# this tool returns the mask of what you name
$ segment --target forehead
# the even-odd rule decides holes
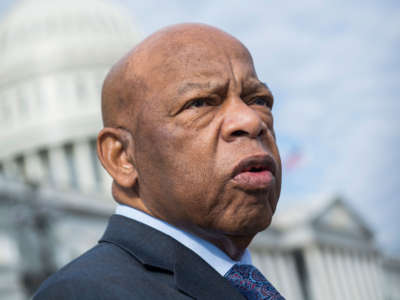
[[[251,56],[245,47],[240,42],[224,39],[216,40],[210,39],[205,40],[197,40],[190,44],[184,45],[173,54],[168,55],[164,61],[169,70],[186,76],[196,75],[210,77],[222,74],[219,73],[240,71],[242,69],[251,69],[253,68]]]
[[[175,87],[180,91],[191,84],[199,83],[199,87],[212,83],[225,82],[228,80],[232,80],[240,82],[256,78],[255,72],[251,56],[245,47],[237,41],[227,41],[211,42],[208,40],[197,40],[192,43],[175,45],[175,48],[166,49],[151,58],[151,63],[147,66],[145,74],[146,80],[149,84],[150,91],[156,92],[160,89]]]
[[[136,47],[131,58],[131,72],[139,72],[144,77],[149,80],[156,79],[158,74],[166,80],[170,79],[165,75],[177,74],[181,74],[185,75],[200,71],[204,74],[206,68],[213,68],[214,72],[219,68],[229,65],[232,60],[244,62],[244,64],[252,64],[250,55],[248,51],[241,42],[224,32],[212,27],[199,25],[184,25],[165,29],[152,35]]]
[[[213,86],[223,85],[229,82],[233,82],[237,85],[244,85],[253,82],[257,79],[251,56],[243,44],[231,36],[220,31],[202,32],[175,32],[171,34],[156,35],[143,43],[136,51],[131,71],[139,75],[147,85],[146,95],[141,104],[142,108],[172,101],[186,89],[196,86],[200,89],[214,88]]]

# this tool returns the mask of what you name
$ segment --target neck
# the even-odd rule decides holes
[[[118,185],[117,185],[114,180],[112,187],[112,194],[114,199],[117,203],[132,207],[136,209],[140,210],[150,215],[152,215],[141,199],[138,195],[136,189],[124,189]]]
[[[251,241],[251,238],[235,237],[227,237],[227,239],[225,242],[215,243],[214,244],[227,254],[230,258],[237,261],[240,260]]]
[[[213,244],[221,250],[226,254],[233,260],[237,261],[240,260],[254,236],[239,236],[227,235],[219,233],[211,233],[201,229],[195,230],[189,230],[189,231],[203,239]],[[187,227],[183,229],[188,230]]]

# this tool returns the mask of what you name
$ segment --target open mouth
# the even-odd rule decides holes
[[[261,172],[267,170],[267,168],[263,166],[253,166],[251,167],[246,168],[241,172]]]
[[[240,161],[236,166],[233,171],[232,177],[234,177],[239,174],[242,173],[249,172],[254,173],[258,173],[266,171],[268,171],[273,175],[275,176],[276,172],[276,164],[272,157],[268,155],[260,155],[256,156],[251,156]]]
[[[247,190],[266,189],[270,188],[272,183],[275,179],[276,169],[276,164],[272,157],[267,155],[260,155],[256,156],[253,156],[246,158],[239,162],[237,166],[234,168],[232,176],[234,182],[243,188]]]

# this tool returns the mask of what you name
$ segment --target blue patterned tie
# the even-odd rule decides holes
[[[244,264],[240,265],[236,264],[224,275],[231,283],[234,286],[249,300],[285,300],[266,278],[255,267],[251,265],[246,265]]]

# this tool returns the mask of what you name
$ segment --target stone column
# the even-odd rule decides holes
[[[14,159],[7,159],[3,161],[3,163],[4,173],[7,178],[16,178],[18,174],[18,168],[17,164]]]
[[[271,277],[271,281],[275,287],[279,290],[282,290],[282,280],[284,280],[284,278],[282,278],[281,271],[279,266],[277,263],[277,251],[273,251],[272,253],[271,251],[271,257],[270,262],[274,271],[274,275],[272,279]]]
[[[357,252],[353,250],[353,251],[350,252],[350,265],[353,271],[353,276],[355,280],[357,289],[357,292],[359,299],[366,299],[365,296],[365,292],[364,287],[361,276],[357,259],[358,252]]]
[[[309,295],[312,300],[325,299],[329,300],[329,295],[327,291],[329,288],[326,284],[325,275],[326,277],[326,271],[319,256],[320,256],[319,250],[317,246],[313,246],[306,249],[304,254],[305,262],[309,271]]]
[[[316,249],[318,249],[316,253],[316,258],[319,263],[318,263],[320,270],[320,275],[324,284],[322,285],[323,289],[323,297],[317,299],[333,299],[333,290],[332,281],[330,280],[331,274],[329,273],[331,273],[328,269],[328,263],[325,255],[324,254],[326,250],[326,247],[322,247],[320,246]]]
[[[330,249],[326,247],[323,252],[323,255],[329,278],[330,292],[330,299],[340,299],[340,294],[339,292],[340,286],[337,279],[337,275],[333,261],[332,256]]]
[[[265,272],[264,274],[267,276],[269,281],[275,285],[279,280],[278,281],[278,276],[277,271],[273,263],[272,252],[270,251],[264,251],[261,258],[261,263]]]
[[[366,294],[367,294],[369,298],[373,299],[377,299],[376,298],[375,292],[373,287],[374,283],[373,281],[371,272],[368,267],[367,254],[363,252],[364,253],[360,253],[359,258],[358,257],[360,264],[360,268],[363,275],[363,280],[365,283]]]
[[[102,166],[100,170],[101,176],[101,183],[103,194],[105,194],[107,196],[111,195],[111,192],[112,178]]]
[[[337,271],[337,277],[340,284],[340,290],[342,299],[351,299],[349,283],[346,278],[346,272],[344,268],[343,259],[343,257],[341,249],[336,249],[333,256],[333,260]]]
[[[294,299],[303,300],[303,298],[301,292],[300,284],[298,279],[295,265],[293,255],[289,254],[291,253],[287,253],[285,254],[286,258],[285,260],[288,276],[288,284],[290,288],[290,296],[288,293],[287,298],[288,299]]]
[[[285,259],[285,253],[282,251],[277,254],[276,261],[277,264],[283,279],[281,282],[281,287],[282,287],[281,291],[285,298],[290,299],[294,299],[292,298],[297,296],[295,295],[292,296],[292,292],[291,287],[289,280],[290,279],[290,275],[287,269],[287,265]]]
[[[372,273],[375,279],[375,290],[377,294],[377,298],[375,299],[380,299],[380,300],[384,298],[383,291],[383,278],[382,265],[379,256],[376,255],[378,254],[375,254],[371,256],[370,263],[370,267],[372,271]]]
[[[267,262],[268,258],[269,260],[269,255],[267,251],[259,252],[253,251],[252,254],[252,261],[253,265],[257,267],[266,278],[278,289],[277,285],[276,284],[277,280],[276,279],[276,275],[274,269]],[[284,291],[279,289],[280,292],[284,293]],[[288,295],[283,295],[286,296]]]
[[[373,283],[372,288],[374,292],[375,298],[380,300],[384,299],[384,289],[385,289],[383,281],[382,266],[381,262],[378,260],[376,254],[371,253],[367,255],[366,260],[367,270],[368,268],[370,275],[371,273],[371,279]]]
[[[44,182],[46,175],[47,171],[43,165],[39,155],[38,153],[34,152],[35,153],[30,153],[25,156],[25,164],[26,176],[29,181],[35,183],[40,183]]]
[[[364,271],[361,264],[362,264],[360,256],[362,255],[362,252],[358,251],[354,253],[354,260],[355,266],[357,271],[360,284],[361,296],[362,294],[363,299],[367,299],[371,296],[368,292],[368,288]]]
[[[95,176],[94,172],[95,172],[93,164],[93,160],[89,142],[88,140],[83,140],[75,143],[75,153],[74,153],[76,160],[76,165],[78,176],[78,180],[79,188],[84,191],[94,191],[96,186]]]
[[[353,299],[357,299],[362,300],[357,281],[355,274],[356,274],[356,271],[353,266],[353,260],[352,253],[350,250],[346,250],[344,257],[344,262],[346,271],[348,275],[347,278],[349,282],[351,288],[350,291],[352,298]]]
[[[51,180],[55,186],[61,187],[66,188],[64,187],[69,187],[70,182],[69,177],[69,173],[67,164],[67,160],[63,146],[54,146],[49,151],[49,164],[50,166],[49,171],[51,175]]]

